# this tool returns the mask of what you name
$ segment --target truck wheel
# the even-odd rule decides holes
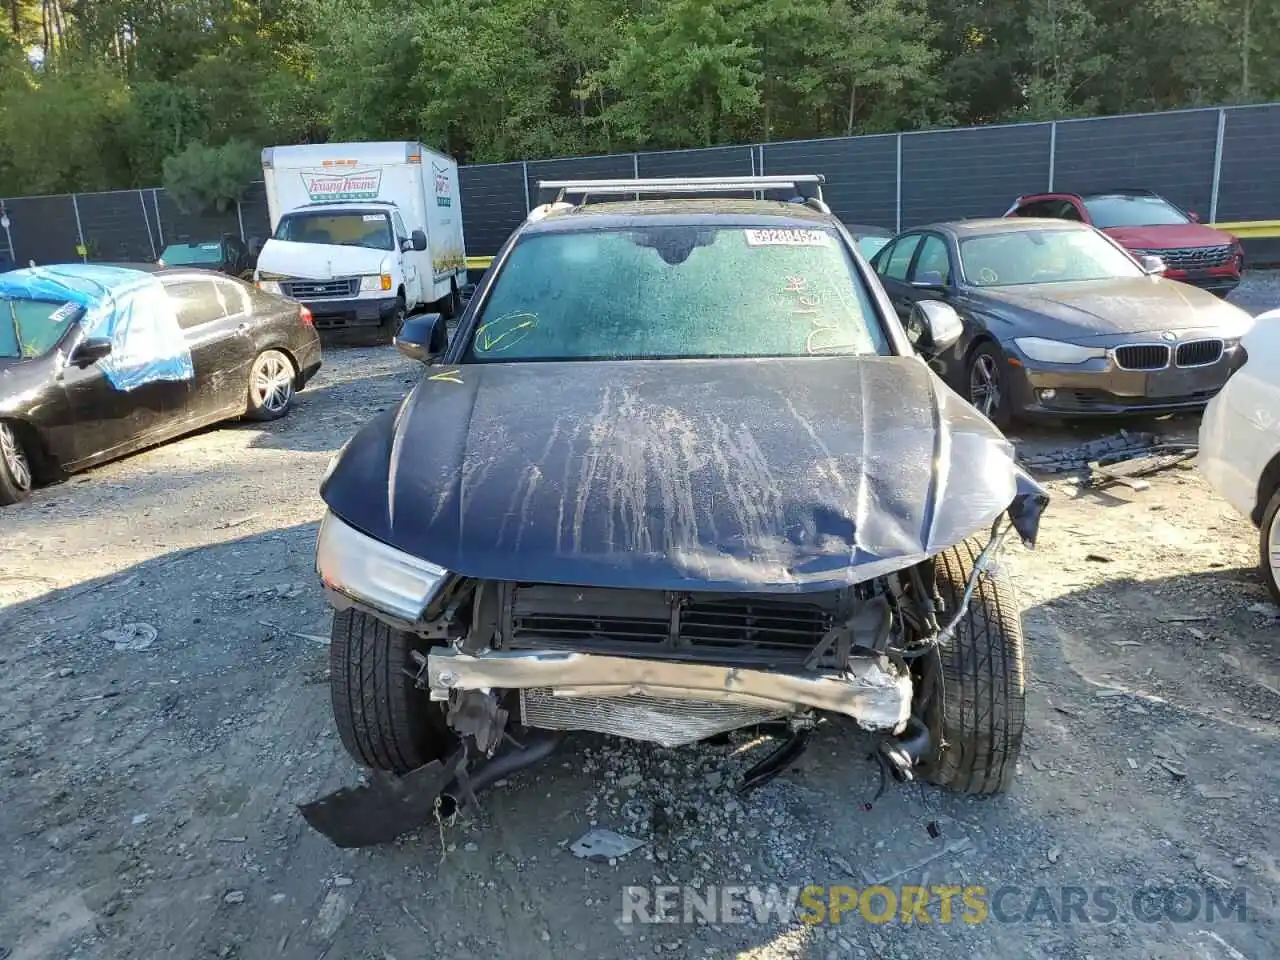
[[[930,732],[932,754],[924,759],[923,771],[929,782],[964,793],[985,794],[1004,792],[1012,782],[1025,728],[1025,688],[1022,623],[1014,591],[1006,573],[989,569],[974,591],[968,610],[950,641],[938,649],[938,656],[922,656],[922,694],[929,698],[923,715]],[[936,585],[946,607],[939,620],[945,623],[954,615],[982,546],[972,538],[934,557]]]
[[[446,320],[456,319],[462,311],[462,305],[461,296],[455,281],[451,280],[451,286],[449,295],[439,301],[437,305],[439,311]]]
[[[379,329],[379,337],[382,343],[391,343],[400,331],[407,317],[407,308],[405,298],[402,293],[398,298],[393,312],[381,325]]]
[[[333,712],[342,743],[353,759],[365,766],[402,775],[446,754],[457,741],[446,724],[444,711],[430,700],[427,692],[416,687],[413,677],[418,669],[410,655],[414,649],[424,650],[427,644],[414,635],[392,629],[374,617],[354,610],[334,613],[331,635],[330,658],[330,687]]]
[[[24,448],[18,431],[8,422],[0,421],[0,505],[10,505],[26,499],[32,493],[33,477],[30,458]]]

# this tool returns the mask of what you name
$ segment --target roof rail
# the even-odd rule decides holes
[[[814,200],[822,202],[822,186],[826,178],[819,174],[800,175],[674,178],[556,181],[538,181],[537,187],[540,201],[544,192],[554,194],[553,202],[563,202],[568,195],[580,196],[583,203],[590,195],[617,196],[651,194],[684,194],[697,195],[788,190],[805,201]]]

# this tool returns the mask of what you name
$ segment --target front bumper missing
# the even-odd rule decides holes
[[[911,712],[912,686],[910,676],[883,657],[854,658],[844,671],[808,674],[785,673],[701,664],[564,652],[495,651],[474,656],[448,650],[435,650],[427,656],[427,679],[432,700],[446,700],[453,690],[532,689],[553,697],[598,700],[643,697],[665,700],[723,703],[755,708],[778,716],[810,708],[851,717],[867,730],[898,732],[904,728]]]

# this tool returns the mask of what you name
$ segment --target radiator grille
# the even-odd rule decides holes
[[[304,279],[281,282],[282,294],[295,299],[328,298],[343,298],[355,296],[359,292],[359,278],[344,278],[331,280],[314,280]]]
[[[1181,270],[1204,269],[1223,266],[1230,263],[1234,254],[1233,244],[1177,248],[1152,251],[1154,255],[1160,256],[1168,267]]]
[[[1176,354],[1176,364],[1181,367],[1210,365],[1217,362],[1222,357],[1224,350],[1224,343],[1220,339],[1189,341],[1178,346]]]
[[[1168,346],[1160,344],[1144,344],[1142,345],[1129,345],[1117,347],[1114,352],[1116,364],[1123,369],[1132,370],[1148,370],[1163,369],[1169,365],[1170,351]]]

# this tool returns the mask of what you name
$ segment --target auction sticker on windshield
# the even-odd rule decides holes
[[[776,245],[783,246],[824,246],[829,244],[831,239],[830,234],[820,230],[790,229],[747,229],[745,232],[747,244],[751,246]]]

